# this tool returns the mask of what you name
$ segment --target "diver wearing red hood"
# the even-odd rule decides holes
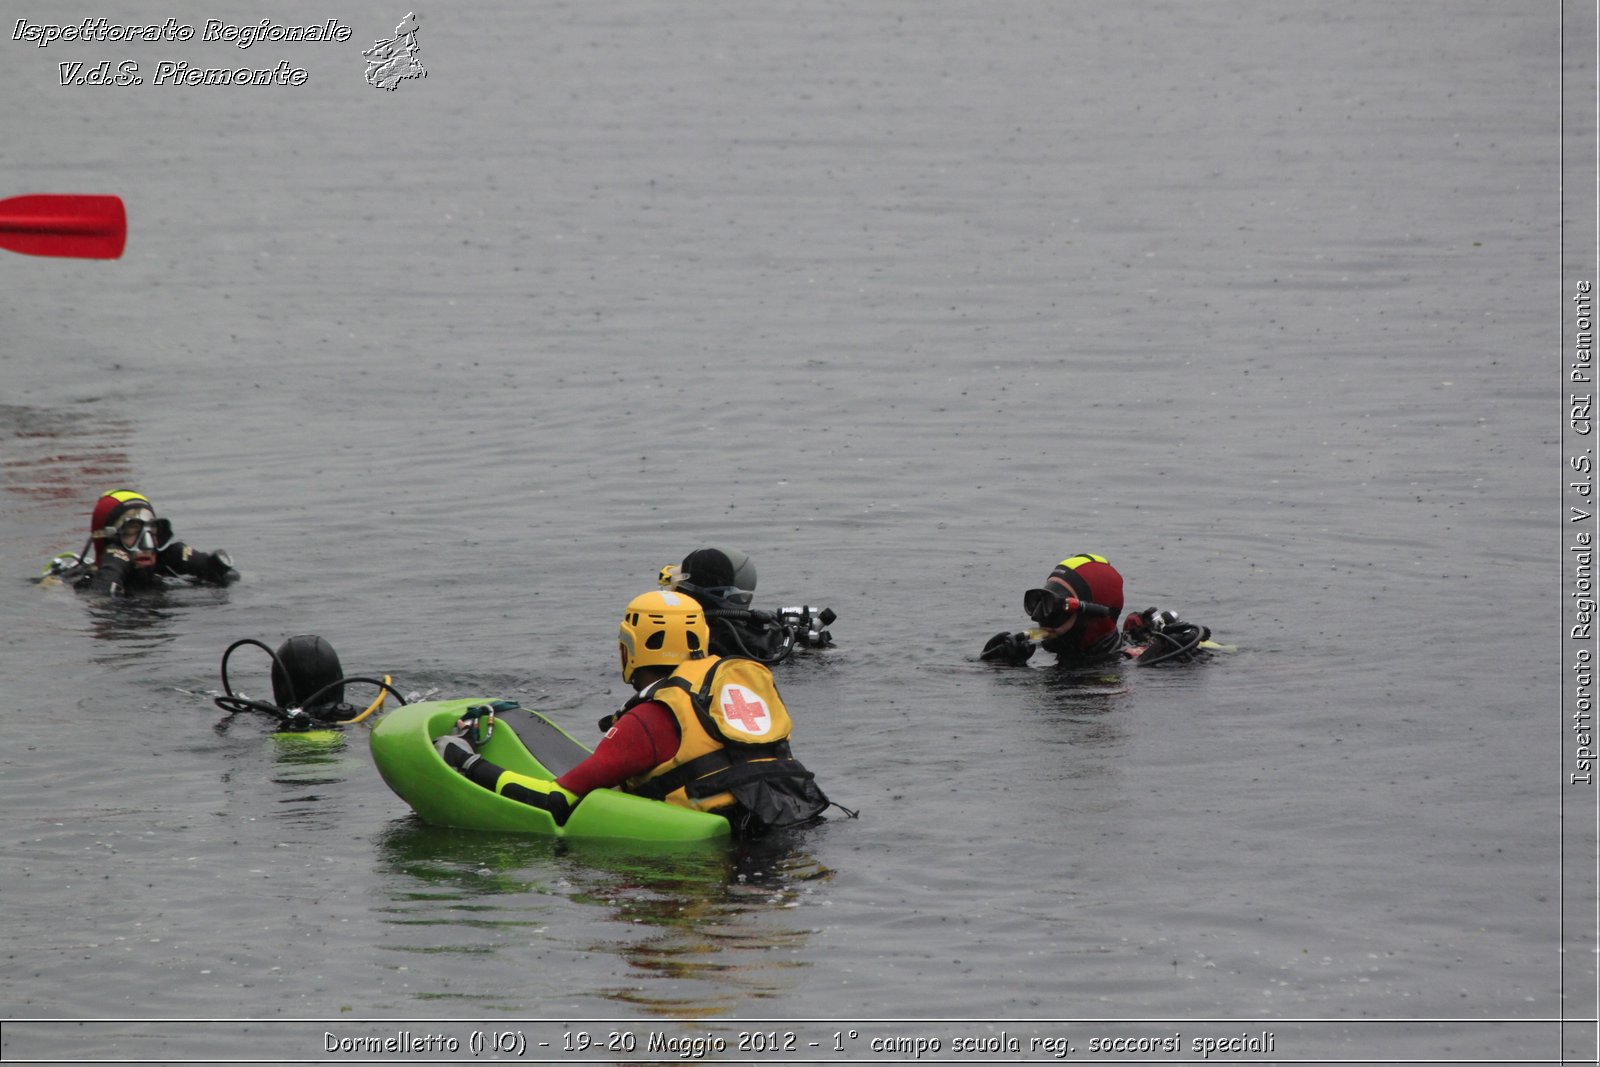
[[[1129,614],[1120,630],[1117,623],[1124,607],[1123,576],[1102,556],[1082,552],[1056,564],[1041,586],[1024,592],[1023,607],[1036,626],[1027,632],[998,633],[987,642],[980,656],[985,661],[1021,666],[1041,647],[1056,656],[1057,664],[1068,668],[1094,665],[1122,658],[1133,659],[1140,667],[1173,662],[1188,663],[1222,646],[1211,643],[1209,628],[1184,622],[1173,613],[1155,608]]]
[[[76,557],[70,554],[56,559],[47,573],[80,589],[116,595],[158,584],[160,579],[173,576],[186,576],[205,583],[226,585],[240,578],[225,550],[206,554],[173,539],[170,521],[157,517],[150,500],[138,492],[124,489],[107,492],[99,498],[91,516],[89,541]]]
[[[1041,587],[1024,593],[1024,609],[1044,632],[1039,647],[1056,655],[1059,663],[1088,664],[1115,657],[1120,652],[1122,642],[1117,623],[1124,605],[1122,576],[1103,556],[1082,553],[1063,560],[1053,568]]]

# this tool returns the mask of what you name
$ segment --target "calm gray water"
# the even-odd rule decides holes
[[[6,1026],[5,1057],[316,1059],[326,1031],[381,1034],[438,1020],[706,1031],[700,1020],[781,1020],[825,1046],[853,1020],[901,1020],[879,1032],[952,1041],[961,1034],[1069,1033],[1080,1061],[1098,1036],[1275,1033],[1275,1050],[1242,1061],[1593,1059],[1595,986],[1592,847],[1562,848],[1567,742],[1561,618],[1561,6],[1508,0],[1343,3],[479,3],[420,10],[424,78],[372,89],[360,54],[407,10],[364,1],[337,6],[349,43],[28,43],[11,40],[12,19],[149,21],[151,8],[22,1],[5,9],[3,192],[116,192],[131,214],[128,253],[112,264],[7,255],[0,265],[3,596],[0,600],[0,1013],[10,1020],[268,1020],[220,1026]],[[392,671],[406,690],[519,698],[584,736],[626,696],[614,665],[617,615],[663,564],[706,542],[742,546],[760,566],[759,602],[831,604],[839,647],[780,669],[801,757],[859,817],[733,854],[633,855],[423,827],[376,775],[362,730],[315,747],[214,709],[219,655],[238,637],[327,636],[352,672]],[[1125,573],[1130,607],[1173,607],[1241,650],[1200,667],[1067,677],[978,663],[987,636],[1023,624],[1019,596],[1065,554],[1103,552]],[[199,548],[229,548],[245,581],[109,606],[26,582],[54,552],[79,545],[96,495],[136,486]],[[306,67],[301,87],[60,86],[57,63],[100,60]],[[333,7],[217,3],[177,11],[179,22],[323,21]],[[240,654],[235,681],[265,696],[262,663]]]

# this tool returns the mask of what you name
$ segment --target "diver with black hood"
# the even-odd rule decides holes
[[[747,553],[735,548],[705,547],[690,552],[681,563],[660,569],[659,586],[690,596],[701,606],[710,630],[711,651],[714,655],[747,657],[769,666],[785,660],[795,647],[820,648],[834,643],[829,628],[838,616],[830,609],[805,605],[768,612],[751,607],[757,583],[757,569]]]

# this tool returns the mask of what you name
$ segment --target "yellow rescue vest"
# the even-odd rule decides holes
[[[793,724],[768,668],[752,659],[712,656],[683,662],[645,698],[662,704],[672,712],[680,732],[680,745],[673,757],[628,783],[629,791],[697,810],[715,811],[737,803],[729,789],[761,777],[808,774],[792,757],[788,743]]]

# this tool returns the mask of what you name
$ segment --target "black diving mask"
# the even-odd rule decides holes
[[[1025,591],[1023,600],[1025,613],[1035,622],[1048,626],[1058,625],[1065,620],[1067,614],[1064,597],[1054,590],[1043,588],[1036,588]]]
[[[753,600],[753,591],[733,586],[702,587],[693,583],[691,574],[678,565],[669,565],[661,568],[658,577],[658,585],[663,588],[682,592],[696,599],[706,610],[748,610]]]

